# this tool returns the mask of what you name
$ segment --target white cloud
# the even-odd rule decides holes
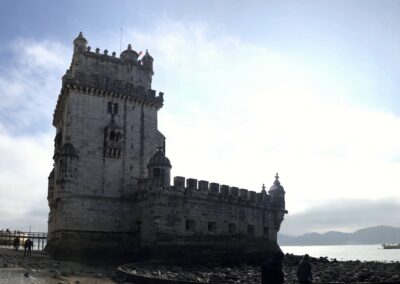
[[[52,115],[61,83],[62,71],[68,68],[68,56],[71,52],[57,42],[45,41],[39,41],[28,39],[17,39],[10,46],[13,56],[10,60],[13,63],[0,74],[0,91],[2,102],[0,106],[0,166],[0,226],[12,229],[27,230],[32,224],[32,230],[39,231],[47,230],[47,178],[52,166],[53,134],[51,123]]]
[[[397,227],[400,223],[400,202],[395,200],[387,199],[378,199],[374,200],[362,199],[334,199],[314,207],[309,208],[305,211],[301,213],[287,216],[281,227],[281,233],[291,235],[300,235],[305,233],[314,232],[323,233],[329,231],[354,232],[355,230],[380,225],[384,225]]]
[[[363,198],[370,201],[379,198],[400,199],[397,187],[400,182],[400,136],[396,130],[400,128],[400,117],[348,103],[354,92],[363,90],[362,82],[374,79],[359,80],[350,87],[328,77],[326,67],[323,75],[319,76],[317,65],[309,65],[277,50],[244,42],[233,36],[211,37],[207,26],[201,24],[186,26],[167,20],[148,32],[128,31],[126,36],[142,47],[148,47],[155,60],[155,74],[153,88],[165,92],[165,107],[159,112],[159,128],[167,137],[167,153],[173,164],[173,174],[218,182],[260,191],[262,183],[272,184],[276,170],[281,174],[281,180],[287,191],[287,207],[292,217],[308,208],[340,198]],[[7,214],[16,218],[19,211],[24,218],[33,212],[38,216],[46,211],[47,176],[51,166],[51,117],[61,83],[61,75],[69,64],[71,50],[53,42],[20,40],[15,42],[17,63],[7,74],[0,75],[0,92],[5,103],[0,106],[2,126],[1,151],[8,163],[0,162],[0,194],[13,202],[7,203]],[[43,129],[44,135],[28,134],[13,136],[9,121],[15,121],[17,129]],[[31,188],[35,201],[39,206],[25,202],[26,188]],[[347,65],[336,61],[336,69]],[[9,192],[10,186],[19,190]],[[332,77],[341,72],[335,70]],[[36,121],[44,123],[38,127]]]
[[[287,206],[291,213],[299,212],[311,206],[337,198],[389,198],[400,199],[396,187],[400,182],[399,170],[400,136],[396,130],[400,128],[400,118],[392,114],[367,108],[353,102],[365,88],[363,82],[377,83],[365,73],[365,78],[356,82],[333,80],[342,67],[345,74],[349,62],[336,62],[331,78],[325,65],[323,75],[319,75],[315,62],[309,65],[277,50],[244,42],[229,36],[216,39],[210,37],[206,25],[184,26],[167,21],[150,33],[133,32],[132,37],[142,45],[151,47],[151,53],[155,59],[155,82],[152,87],[166,92],[164,109],[160,113],[160,128],[167,136],[168,155],[174,165],[173,174],[236,185],[259,191],[262,183],[271,184],[276,171],[281,172],[281,180],[287,191]]]
[[[31,212],[39,210],[43,212],[47,212],[47,177],[51,169],[52,163],[51,155],[52,151],[52,139],[51,135],[46,134],[19,136],[16,137],[5,132],[4,129],[0,129],[0,154],[2,158],[0,162],[0,226],[12,229],[27,230],[31,224],[34,231],[40,231],[47,230],[47,213],[36,215]]]
[[[46,40],[41,41],[20,38],[12,42],[10,46],[12,53],[11,63],[9,68],[4,68],[4,72],[0,74],[0,91],[2,102],[0,106],[0,118],[4,127],[10,131],[41,131],[45,128],[50,128],[48,122],[51,118],[61,83],[61,77],[69,65],[71,51],[59,43]]]

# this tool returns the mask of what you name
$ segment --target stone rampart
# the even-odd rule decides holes
[[[184,195],[202,196],[214,201],[216,199],[222,202],[227,202],[231,203],[244,204],[264,208],[270,206],[270,196],[265,192],[258,193],[254,191],[250,191],[246,189],[213,182],[191,178],[187,178],[180,176],[175,176],[173,180],[173,185],[163,190],[175,192],[180,192]],[[153,189],[157,191],[157,188]]]

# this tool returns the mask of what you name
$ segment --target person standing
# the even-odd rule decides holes
[[[24,257],[27,256],[31,257],[31,252],[33,245],[33,243],[29,238],[25,241],[24,246]]]
[[[311,266],[310,259],[308,254],[305,254],[303,258],[298,267],[297,272],[297,276],[300,284],[307,284],[312,282],[312,271]]]

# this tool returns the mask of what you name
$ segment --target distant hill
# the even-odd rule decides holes
[[[334,231],[330,231],[322,234],[316,233],[309,233],[299,236],[291,236],[282,234],[278,234],[278,241],[279,245],[337,245],[360,244],[371,244],[394,243],[400,243],[400,228],[385,226],[375,226],[377,227],[364,228],[351,233],[346,233]]]

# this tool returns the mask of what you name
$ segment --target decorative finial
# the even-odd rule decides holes
[[[112,57],[115,57],[116,56],[116,52],[115,51],[112,53]]]
[[[128,44],[128,46],[127,50],[132,50],[132,48],[131,44]]]
[[[277,172],[275,178],[277,180],[279,180],[279,174]]]
[[[263,184],[262,187],[262,191],[265,191],[266,189],[265,184]]]
[[[108,54],[108,50],[106,48],[104,51],[104,55],[107,55]]]
[[[100,52],[100,48],[96,48],[96,50],[95,50],[97,54]]]
[[[80,32],[78,36],[79,38],[83,38],[83,34],[80,30]]]

